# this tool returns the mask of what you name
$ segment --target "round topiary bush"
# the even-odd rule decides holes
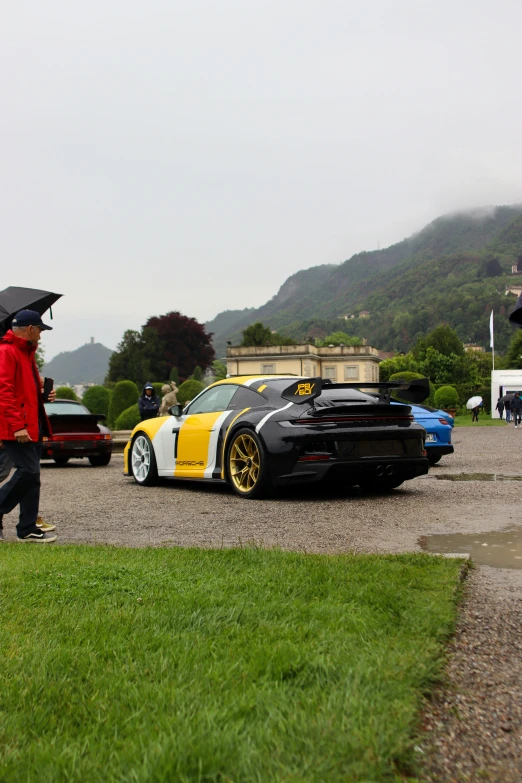
[[[56,399],[63,399],[75,401],[78,401],[78,397],[72,388],[64,386],[56,388]]]
[[[411,371],[401,371],[391,374],[388,381],[398,381],[400,380],[408,382],[425,378],[427,376]],[[429,383],[430,392],[429,397],[421,403],[433,407],[435,403],[434,397],[435,393],[435,387],[430,380]],[[394,399],[406,402],[408,402],[400,397],[399,394],[393,394]]]
[[[198,395],[205,387],[202,382],[194,380],[187,380],[181,384],[177,393],[177,397],[179,404],[184,405]]]
[[[119,381],[115,386],[111,398],[109,408],[109,426],[114,427],[117,419],[121,413],[131,406],[138,402],[139,392],[135,383],[131,381]]]
[[[443,410],[458,408],[458,394],[456,389],[452,386],[447,385],[441,387],[436,391],[434,396],[435,406]]]
[[[133,430],[136,425],[140,423],[141,419],[139,411],[138,405],[134,404],[121,413],[116,420],[114,430]]]
[[[88,388],[82,398],[82,402],[92,414],[101,414],[108,416],[109,407],[111,395],[111,391],[103,386],[97,385]]]

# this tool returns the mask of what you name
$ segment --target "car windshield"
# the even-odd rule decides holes
[[[90,415],[88,410],[81,404],[70,401],[57,401],[53,403],[44,403],[45,410],[48,416],[55,415]]]

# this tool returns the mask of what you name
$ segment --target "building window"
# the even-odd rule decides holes
[[[334,365],[329,367],[325,367],[324,370],[323,376],[325,379],[329,379],[336,380],[337,376],[337,369]]]
[[[345,381],[358,380],[359,376],[359,370],[358,366],[345,366],[345,374],[344,372]]]
[[[275,364],[265,364],[261,365],[261,373],[264,374],[275,374]]]

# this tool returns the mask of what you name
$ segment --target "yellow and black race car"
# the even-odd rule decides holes
[[[210,385],[184,408],[172,406],[169,416],[143,421],[134,429],[124,454],[125,474],[141,485],[153,484],[158,478],[170,478],[226,482],[243,498],[261,498],[278,486],[330,479],[343,485],[385,490],[395,488],[407,480],[428,472],[428,462],[424,446],[425,430],[415,423],[408,405],[390,404],[390,393],[395,391],[411,402],[422,402],[429,394],[428,381],[355,384],[333,383],[320,378],[301,378],[277,376],[243,376],[229,378]]]

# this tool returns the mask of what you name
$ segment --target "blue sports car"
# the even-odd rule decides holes
[[[425,444],[428,459],[430,466],[434,465],[439,462],[442,456],[453,453],[454,448],[451,442],[452,430],[454,426],[454,419],[447,413],[439,409],[435,409],[424,405],[411,405],[412,413],[416,422],[423,426],[427,433]]]

